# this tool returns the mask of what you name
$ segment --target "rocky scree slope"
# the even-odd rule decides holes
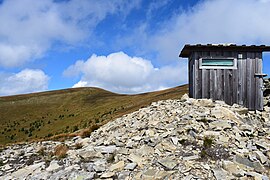
[[[63,142],[48,141],[9,146],[3,149],[0,155],[0,179],[128,179],[259,179],[268,180],[270,175],[270,131],[269,108],[262,112],[250,112],[245,108],[238,105],[229,106],[220,100],[215,102],[207,99],[195,100],[185,95],[179,100],[169,100],[156,102],[146,107],[108,123],[92,133],[88,138],[77,137]]]

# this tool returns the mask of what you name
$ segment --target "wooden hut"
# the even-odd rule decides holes
[[[214,100],[222,100],[231,105],[235,103],[245,106],[250,110],[263,110],[263,77],[267,75],[262,73],[262,51],[270,51],[270,46],[266,46],[262,45],[258,46],[253,45],[251,46],[242,45],[240,46],[232,44],[215,45],[211,44],[203,45],[197,44],[199,45],[185,45],[179,56],[182,57],[188,58],[189,80],[189,96],[195,98],[210,98]]]

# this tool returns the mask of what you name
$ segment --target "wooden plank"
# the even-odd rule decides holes
[[[226,69],[224,69],[224,99],[225,103],[229,104],[229,88],[228,90],[229,86],[229,77],[228,70]]]
[[[239,70],[237,66],[237,69],[233,69],[232,72],[232,80],[233,78],[232,84],[233,94],[232,103],[238,103],[238,92],[239,94],[238,87],[238,70]],[[234,59],[236,57],[238,53],[236,51],[233,55]]]
[[[221,71],[221,82],[222,80],[221,87],[222,87],[221,92],[222,90],[221,95],[221,100],[225,101],[225,84],[224,86],[225,82],[224,79],[225,74],[224,76],[225,72],[225,71],[223,68]]]
[[[209,86],[210,84],[209,96],[212,100],[216,100],[216,95],[215,97],[216,92],[215,85],[215,71],[214,69],[210,69],[209,71],[210,81],[208,82],[210,82]],[[215,51],[211,51],[210,54],[210,56],[214,58],[215,57],[217,57],[219,53]]]
[[[260,78],[259,85],[259,90],[260,90],[258,94],[260,100],[258,104],[258,110],[263,110],[264,108],[264,104],[263,89],[263,78]],[[260,57],[259,61],[258,68],[261,72],[262,73],[263,73],[262,70],[262,60]]]
[[[242,89],[241,87],[243,101],[243,105],[246,107],[248,107],[247,98],[247,75],[246,71],[247,73],[247,68],[246,63],[247,65],[247,59],[243,59],[242,62]],[[247,53],[246,52],[242,54],[244,55],[242,56],[247,57]]]
[[[195,67],[195,56],[193,52],[192,54],[192,98],[195,98],[195,89],[196,91],[195,86],[196,82],[195,75],[196,68]]]
[[[194,89],[194,98],[198,98],[198,85],[199,87],[198,80],[199,80],[198,77],[198,71],[199,73],[198,68],[199,68],[198,61],[196,58],[196,51],[195,53],[194,68],[194,79],[195,77],[194,83],[194,87],[193,85]]]
[[[251,92],[251,67],[252,63],[250,58],[249,53],[247,53],[246,68],[246,73],[247,81],[246,79],[247,87],[247,107],[250,108],[251,108],[251,100],[250,100],[252,95]]]
[[[189,64],[188,68],[189,66],[189,81],[188,79],[189,83],[189,97],[193,97],[193,67],[192,66],[193,62],[192,64],[193,60],[191,55],[189,58],[188,66]]]
[[[229,69],[225,69],[224,72],[224,100],[227,104],[232,105],[232,88],[231,90],[232,86],[232,70]],[[232,52],[228,51],[224,51],[223,53],[224,57],[232,57]]]
[[[202,69],[202,98],[208,98],[207,95],[208,89],[208,85],[207,87],[208,83],[209,79],[208,80],[207,73],[207,69]]]
[[[260,90],[258,89],[260,89],[259,84],[259,79],[261,78],[257,77],[254,76],[255,83],[255,102],[254,109],[257,110],[258,110],[260,100],[259,93]],[[255,73],[259,73],[258,67],[259,65],[258,66],[259,62],[258,59],[256,55],[258,53],[255,53],[255,59],[253,60],[254,62],[255,68],[254,66],[255,71],[254,74],[255,76]]]
[[[218,84],[217,79],[217,69],[213,69],[214,71],[214,82],[213,80],[214,88],[214,93],[213,100],[218,100],[217,96],[218,92],[218,87],[217,82]]]
[[[198,84],[199,82],[198,87],[198,98],[201,99],[202,97],[202,69],[197,68],[199,69],[198,74],[199,74],[198,77]]]
[[[206,98],[210,99],[210,87],[211,83],[210,78],[210,69],[207,69],[206,73],[204,74],[206,74],[206,78],[208,79],[206,86],[207,90],[206,93]],[[213,52],[207,51],[207,57],[213,56]]]
[[[223,100],[224,99],[223,94],[224,84],[223,73],[222,69],[217,69],[217,76],[216,74],[217,80],[216,79],[217,83],[217,94],[216,98],[219,100]]]
[[[239,94],[238,87],[238,69],[233,69],[232,72],[232,95],[233,93],[232,99],[232,103],[238,103],[238,92]]]
[[[253,51],[252,55],[252,59],[251,63],[252,61],[251,68],[251,88],[252,86],[251,91],[252,96],[251,101],[251,109],[255,110],[255,107],[256,97],[257,99],[256,94],[256,79],[255,74],[256,70],[255,72],[256,67],[255,54]]]
[[[255,106],[254,97],[255,95],[253,91],[255,90],[253,86],[254,86],[254,82],[253,84],[254,78],[253,63],[253,59],[251,59],[252,57],[252,53],[248,52],[247,55],[247,73],[246,71],[247,75],[247,101],[248,107],[250,110],[254,110],[254,104]]]
[[[198,51],[200,52],[196,52],[196,63],[197,61],[196,69],[198,74],[197,77],[197,84],[198,82],[197,91],[197,97],[198,99],[202,98],[202,71],[203,70],[199,69],[199,60],[202,54],[202,52]]]
[[[198,65],[197,56],[197,52],[194,52],[194,58],[193,56],[194,60],[194,86],[193,84],[194,90],[193,89],[194,93],[194,98],[197,98],[198,91],[197,93],[198,85]]]
[[[263,89],[262,91],[263,83],[263,78],[257,77],[255,77],[256,80],[255,84],[256,82],[256,91],[255,108],[257,110],[263,110]],[[259,52],[257,53],[256,54],[256,73],[260,73],[261,75],[262,71],[262,59],[259,57],[261,57],[261,53]]]
[[[210,70],[210,98],[214,100],[214,92],[215,94],[214,87],[214,69],[210,69],[209,72]]]
[[[209,94],[210,86],[209,87],[210,82],[209,71],[208,69],[202,69],[202,98],[209,98]],[[210,51],[203,51],[202,53],[202,57],[209,57],[210,55]]]
[[[191,73],[191,62],[190,64],[191,59],[189,56],[188,63],[188,78],[189,92],[189,96],[191,93],[191,86],[190,88],[191,84],[191,76],[192,78]]]
[[[232,105],[233,103],[233,70],[231,69],[228,70],[229,78],[229,85],[228,89],[229,93],[229,104]]]
[[[206,96],[209,100],[210,96],[210,70],[207,70],[206,74],[207,80],[208,78],[207,85],[207,89]]]
[[[246,61],[242,59],[238,59],[237,61],[238,69],[237,74],[238,72],[238,90],[237,94],[238,98],[237,97],[238,101],[238,104],[243,105],[244,105],[243,102],[244,97],[243,96],[243,89],[244,91],[243,82],[244,78],[243,73],[243,61]]]

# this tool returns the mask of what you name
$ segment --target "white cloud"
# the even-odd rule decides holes
[[[160,31],[152,37],[151,41],[153,45],[153,49],[159,52],[163,59],[172,59],[175,54],[179,52],[183,45],[188,43],[190,44],[225,43],[248,44],[270,44],[270,25],[269,21],[270,17],[270,1],[250,0],[214,0],[216,1],[208,0],[198,4],[190,10],[174,16],[170,21],[165,23]]]
[[[41,91],[47,90],[48,86],[49,77],[41,70],[37,69],[25,69],[15,74],[0,73],[0,95],[10,95],[26,93]]]
[[[269,21],[270,17],[270,0],[205,0],[203,1],[199,1],[195,6],[184,9],[182,8],[169,19],[164,20],[164,22],[160,23],[159,27],[154,30],[151,27],[151,22],[147,21],[142,23],[130,34],[126,37],[121,37],[116,41],[118,46],[135,48],[140,47],[140,49],[136,49],[143,55],[147,55],[155,52],[158,60],[164,64],[177,61],[179,53],[184,44],[232,43],[241,44],[270,44],[270,25]],[[153,17],[158,14],[152,14]]]
[[[73,76],[77,75],[81,73],[82,75],[81,80],[73,86],[75,87],[88,86],[94,86],[103,88],[114,92],[123,93],[137,93],[150,91],[162,89],[181,84],[186,81],[187,77],[188,76],[180,74],[187,74],[186,66],[183,66],[179,63],[173,66],[167,66],[160,68],[155,68],[152,63],[148,60],[138,57],[131,57],[126,54],[122,52],[116,52],[118,53],[113,53],[107,56],[102,56],[92,55],[88,60],[84,61],[81,60],[76,62],[76,63],[68,68],[64,73],[65,76]]]
[[[155,16],[154,12],[159,10],[161,8],[165,6],[169,3],[169,0],[160,0],[158,1],[154,1],[150,3],[148,9],[147,8],[146,18],[150,20],[152,18],[154,17],[152,16]]]
[[[100,22],[109,14],[120,12],[128,13],[132,8],[137,7],[140,1],[139,0],[129,3],[126,1],[117,1],[119,0],[109,1],[81,0],[80,1],[74,0],[56,2],[53,0],[44,0],[40,1],[30,0],[5,0],[0,5],[0,66],[9,67],[15,67],[43,56],[51,47],[55,43],[74,44],[79,42],[90,36],[92,31],[99,22]]]

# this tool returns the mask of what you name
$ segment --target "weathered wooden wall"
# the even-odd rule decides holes
[[[191,97],[198,98],[210,98],[214,100],[222,100],[231,105],[234,103],[240,104],[247,107],[251,110],[263,110],[263,104],[262,79],[258,77],[255,77],[255,73],[262,73],[262,52],[237,52],[227,51],[229,52],[217,51],[214,52],[206,51],[203,52],[193,52],[189,59],[189,85],[190,89],[189,93]],[[237,69],[199,69],[199,59],[205,57],[211,57],[216,58],[225,57],[223,58],[229,57],[238,58],[239,53],[243,55],[242,59],[237,59]]]

